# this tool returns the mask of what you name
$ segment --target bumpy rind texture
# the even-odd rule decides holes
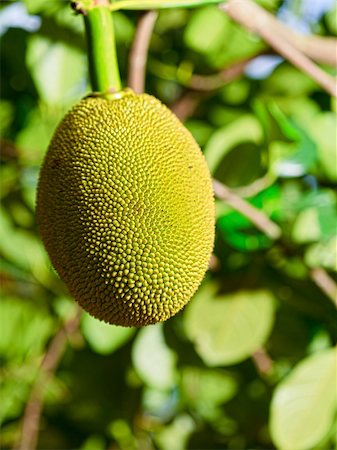
[[[127,91],[119,98],[110,100],[92,97],[84,99],[67,114],[56,131],[49,148],[40,175],[37,199],[37,221],[43,241],[55,268],[73,296],[83,308],[94,316],[112,324],[137,327],[165,320],[177,313],[190,299],[197,289],[208,266],[214,239],[214,203],[210,176],[204,157],[192,136],[173,114],[155,98],[146,94],[138,95]]]

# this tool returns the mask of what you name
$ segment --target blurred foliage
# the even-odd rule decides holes
[[[270,217],[282,228],[282,238],[275,243],[254,227],[250,221],[224,203],[217,200],[216,267],[208,273],[198,293],[185,310],[166,323],[137,330],[108,326],[83,313],[79,333],[70,340],[62,360],[47,388],[38,445],[39,449],[126,450],[242,449],[327,450],[336,447],[336,359],[337,317],[334,305],[310,278],[310,268],[322,267],[336,280],[337,209],[336,204],[336,105],[305,74],[283,61],[266,77],[249,77],[249,71],[227,85],[199,95],[198,107],[185,123],[204,151],[212,174]],[[10,448],[19,437],[22,416],[42,359],[56,331],[77,311],[50,263],[38,236],[34,217],[35,195],[39,167],[53,131],[66,110],[89,91],[82,19],[74,15],[66,1],[25,0],[21,2],[0,2],[1,48],[1,208],[0,239],[2,295],[0,307],[1,408],[2,448]],[[245,58],[264,53],[268,47],[259,39],[233,23],[213,5],[193,9],[170,9],[161,11],[151,40],[146,90],[171,106],[183,95],[193,74],[208,75]],[[115,21],[120,68],[125,81],[127,70],[127,59],[138,16],[138,12],[116,12]],[[259,3],[276,14],[281,6],[300,19],[302,1],[264,0]],[[336,10],[330,9],[313,27],[322,35],[336,35]]]

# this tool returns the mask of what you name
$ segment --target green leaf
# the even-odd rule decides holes
[[[169,388],[174,384],[176,376],[175,369],[176,355],[167,346],[164,339],[162,323],[141,329],[133,346],[132,359],[134,366],[139,376],[148,386],[163,389]]]
[[[29,14],[35,14],[44,10],[44,9],[46,2],[45,0],[23,0],[23,2],[25,5]]]
[[[235,364],[247,358],[264,344],[271,331],[274,320],[274,296],[267,290],[241,291],[232,294],[222,295],[216,295],[218,289],[216,284],[206,283],[187,307],[184,317],[185,330],[188,337],[194,342],[196,350],[205,363],[210,366],[215,366]]]
[[[6,133],[8,129],[11,125],[14,119],[14,106],[11,102],[4,100],[0,100],[0,136],[3,137]]]
[[[40,164],[46,152],[54,131],[66,112],[64,108],[47,108],[42,106],[31,111],[26,126],[16,137],[16,143],[20,149],[20,157],[26,165],[35,165]]]
[[[335,6],[327,13],[325,18],[326,20],[327,26],[329,30],[332,34],[337,35],[337,6]]]
[[[0,217],[0,252],[2,256],[12,263],[32,274],[37,280],[43,284],[48,284],[51,274],[49,259],[40,241],[37,236],[25,230],[16,228],[11,222],[5,210],[2,207]]]
[[[103,436],[97,435],[91,435],[90,437],[85,440],[80,449],[81,450],[103,450],[106,448],[105,444],[105,440]]]
[[[336,140],[332,138],[336,134],[337,124],[337,118],[335,113],[331,112],[326,112],[314,117],[310,124],[309,133],[317,144],[318,148],[318,158],[325,175],[332,181],[337,181],[337,165]]]
[[[227,207],[218,207],[219,217],[217,223],[218,228],[222,235],[223,239],[229,243],[233,247],[244,252],[251,251],[255,251],[262,248],[266,248],[272,246],[272,240],[267,237],[253,226],[251,222],[243,215]],[[278,185],[273,184],[250,199],[250,203],[259,209],[264,211],[267,215],[273,219],[278,219],[280,214],[279,208],[280,192]]]
[[[284,114],[274,102],[269,105],[269,111],[279,127],[284,137],[292,142],[286,142],[279,140],[275,140],[270,143],[269,152],[269,164],[271,173],[276,176],[289,177],[295,177],[302,176],[312,168],[317,158],[317,146],[307,132]]]
[[[336,252],[337,246],[337,236],[335,235],[325,242],[319,242],[310,246],[305,253],[305,260],[306,264],[310,267],[323,267],[329,270],[337,271],[337,256]]]
[[[38,35],[30,37],[28,41],[27,56],[27,64],[30,70],[40,96],[47,104],[54,105],[60,104],[65,105],[70,105],[71,103],[84,95],[86,87],[87,67],[85,55],[73,47],[67,46],[59,42],[53,42]]]
[[[228,401],[234,397],[238,389],[237,382],[233,377],[233,376],[221,370],[215,370],[201,369],[197,367],[186,367],[182,369],[181,378],[182,392],[188,403],[195,406],[197,409],[206,405],[211,405],[213,406],[220,405]]]
[[[273,441],[280,450],[305,450],[312,449],[325,437],[332,425],[337,406],[336,385],[336,348],[326,350],[308,357],[299,363],[285,379],[277,386],[272,400],[270,424]]]
[[[160,450],[185,450],[187,443],[189,437],[196,427],[196,425],[192,418],[187,414],[181,414],[176,417],[172,423],[161,430],[155,435],[155,441],[158,446]]]
[[[211,52],[217,51],[221,48],[223,40],[227,38],[228,27],[229,19],[222,11],[215,7],[209,6],[196,11],[192,16],[185,29],[184,40],[187,46],[194,51],[204,54]]]
[[[221,3],[221,0],[139,0],[119,0],[114,2],[111,6],[111,10],[118,10],[122,9],[127,10],[158,9],[178,7],[196,7],[209,4]]]
[[[51,335],[53,328],[53,321],[50,315],[29,302],[20,300],[16,298],[2,298],[0,305],[1,331],[0,338],[0,354],[2,357],[14,360],[21,360],[39,355],[42,351],[47,340]]]
[[[266,48],[264,41],[241,26],[229,20],[227,38],[222,40],[218,51],[211,52],[207,54],[207,63],[214,69],[220,70],[233,64],[259,54],[262,50]]]
[[[316,208],[308,208],[300,213],[296,219],[292,232],[292,237],[296,243],[302,244],[308,242],[317,241],[321,236],[321,232],[319,220],[318,211]]]
[[[131,338],[135,331],[133,328],[127,328],[111,325],[101,321],[93,317],[88,313],[84,313],[82,317],[81,326],[84,336],[93,350],[97,353],[105,355],[113,352],[122,346]]]
[[[252,142],[258,145],[261,143],[263,136],[262,129],[257,119],[253,115],[247,114],[241,117],[230,124],[219,129],[211,136],[204,150],[204,153],[211,173],[214,174],[221,161],[224,157],[232,148],[241,143],[248,142]]]

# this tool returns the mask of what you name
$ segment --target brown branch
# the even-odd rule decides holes
[[[234,209],[239,212],[250,220],[256,227],[270,238],[275,240],[281,237],[282,232],[280,227],[275,223],[268,218],[263,212],[256,208],[246,201],[244,200],[227,187],[218,181],[213,179],[213,187],[215,195],[218,198],[225,201],[228,204]]]
[[[328,297],[333,303],[337,308],[337,284],[323,268],[316,267],[310,270],[310,276],[314,282]]]
[[[296,32],[287,27],[275,19],[275,20],[280,26],[279,30],[290,43],[300,51],[310,58],[318,63],[325,64],[333,67],[337,67],[337,39],[330,37],[326,37],[311,35],[304,35]]]
[[[260,348],[260,349],[254,352],[252,356],[253,361],[258,371],[261,375],[268,375],[271,371],[273,367],[273,361],[267,353],[265,349],[264,348]]]
[[[220,5],[220,8],[226,12],[232,19],[250,31],[258,34],[274,49],[281,55],[313,79],[325,90],[331,95],[337,97],[337,87],[335,78],[325,72],[303,53],[303,48],[296,47],[293,38],[288,39],[287,35],[294,36],[291,31],[288,31],[288,27],[282,24],[272,15],[251,0],[230,0],[225,4]]]
[[[235,63],[232,65],[223,69],[219,72],[215,74],[211,75],[192,75],[188,83],[188,87],[197,90],[205,91],[214,90],[222,87],[228,83],[238,78],[243,74],[245,69],[249,62],[258,55],[254,55],[254,56]]]
[[[281,238],[282,232],[281,228],[277,224],[270,220],[266,214],[253,206],[226,186],[216,180],[213,180],[213,187],[215,196],[224,201],[234,209],[250,220],[252,224],[270,238],[274,240]],[[323,268],[318,267],[309,270],[310,277],[320,290],[337,306],[337,284]],[[210,269],[214,268],[210,263]]]
[[[192,116],[195,111],[200,103],[205,97],[205,93],[202,92],[186,91],[181,97],[170,106],[170,108],[175,115],[183,122],[189,117]]]
[[[217,89],[238,78],[243,74],[246,66],[251,60],[253,58],[248,58],[236,63],[231,66],[225,68],[218,73],[213,75],[204,76],[200,75],[192,75],[192,76],[189,82],[189,87],[200,92],[194,92],[192,89],[186,92],[174,103],[170,107],[173,112],[182,122],[193,114],[200,102],[207,97],[207,92]]]
[[[128,82],[128,86],[137,93],[141,93],[144,92],[145,82],[145,71],[149,45],[154,26],[158,15],[158,11],[149,11],[141,16],[137,26],[135,35],[130,53],[129,59]]]
[[[37,444],[40,419],[42,411],[44,398],[45,388],[52,377],[65,351],[68,337],[74,334],[78,330],[80,315],[79,309],[75,316],[68,320],[60,330],[56,334],[52,340],[43,358],[40,368],[25,409],[22,421],[21,435],[18,444],[14,447],[18,450],[34,450]]]
[[[240,186],[232,189],[233,192],[241,197],[243,197],[247,198],[252,197],[256,195],[267,188],[268,187],[274,182],[274,180],[270,175],[266,175],[262,177],[257,179],[253,182],[251,184],[247,185]]]

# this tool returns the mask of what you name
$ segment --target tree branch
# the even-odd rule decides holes
[[[273,361],[270,357],[267,352],[264,348],[260,348],[260,349],[254,352],[252,356],[253,361],[258,371],[261,375],[268,375],[271,371],[273,368]]]
[[[337,308],[337,285],[334,280],[330,276],[324,269],[318,267],[310,270],[310,276],[316,285],[326,294]]]
[[[37,444],[40,419],[43,407],[45,389],[53,375],[65,351],[68,337],[74,334],[78,328],[81,311],[78,310],[75,316],[69,319],[56,334],[51,341],[49,346],[43,358],[40,369],[34,384],[23,415],[21,434],[19,441],[15,447],[16,450],[34,450]]]
[[[214,90],[220,88],[241,76],[249,62],[258,55],[254,55],[254,56],[235,63],[232,65],[223,69],[217,73],[212,75],[198,75],[196,74],[192,75],[190,81],[189,79],[188,87],[196,90],[205,91]]]
[[[145,84],[145,78],[147,57],[150,40],[156,20],[158,16],[158,12],[154,11],[149,11],[141,16],[136,29],[135,35],[130,53],[129,59],[128,82],[128,86],[137,93],[141,93],[144,92]]]
[[[274,16],[255,3],[251,0],[229,0],[226,4],[219,5],[222,10],[223,10],[234,20],[250,31],[258,34],[275,50],[294,65],[307,74],[313,79],[326,91],[332,96],[337,97],[337,87],[335,78],[325,72],[303,53],[307,45],[299,44],[300,41],[297,36],[284,25],[279,22]],[[334,46],[329,44],[329,48]],[[317,52],[316,46],[314,51]]]
[[[275,223],[268,218],[265,214],[240,197],[227,187],[218,181],[213,179],[213,187],[215,195],[218,198],[225,201],[228,204],[234,209],[239,212],[250,220],[255,226],[257,228],[270,238],[275,240],[281,237],[282,231],[280,227]]]

